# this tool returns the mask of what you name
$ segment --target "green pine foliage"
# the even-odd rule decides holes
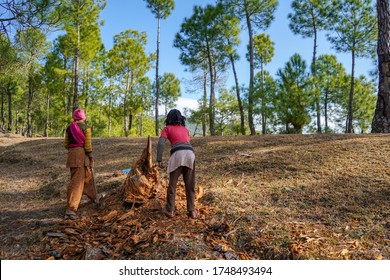
[[[233,135],[249,133],[280,133],[342,132],[367,133],[374,113],[377,84],[370,78],[347,73],[335,55],[317,54],[315,42],[312,61],[306,62],[300,54],[294,54],[274,76],[265,69],[275,53],[271,35],[258,32],[267,28],[272,21],[278,1],[246,0],[220,0],[215,5],[195,6],[191,16],[184,19],[172,44],[181,51],[180,60],[193,76],[192,90],[200,96],[199,109],[194,111],[184,110],[192,135]],[[106,5],[104,0],[60,0],[53,8],[44,7],[46,21],[54,18],[67,10],[55,27],[63,31],[49,43],[42,31],[48,24],[31,28],[20,23],[18,33],[10,29],[0,34],[0,130],[35,137],[39,136],[62,137],[67,126],[72,120],[72,111],[76,103],[87,112],[87,121],[96,137],[116,137],[153,135],[162,128],[164,121],[163,113],[156,116],[156,103],[166,114],[169,109],[176,107],[178,98],[189,89],[183,86],[176,73],[163,73],[158,80],[151,80],[146,73],[155,66],[157,53],[147,53],[146,47],[150,34],[137,30],[126,29],[113,37],[114,45],[110,50],[103,46],[100,31],[101,24],[100,15]],[[336,51],[351,53],[354,64],[357,58],[373,55],[377,29],[371,1],[359,0],[311,1],[292,1],[292,12],[289,16],[291,30],[299,36],[315,38],[317,32],[325,32]],[[252,75],[246,86],[235,73],[235,86],[228,89],[224,83],[228,69],[233,69],[240,58],[237,51],[243,31],[251,38],[246,59]],[[147,1],[148,7],[157,18],[166,19],[174,8],[174,1]]]

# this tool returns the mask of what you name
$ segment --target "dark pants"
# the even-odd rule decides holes
[[[166,209],[170,212],[175,210],[175,199],[177,183],[180,175],[183,174],[183,179],[185,184],[185,188],[187,205],[187,211],[193,211],[195,208],[195,162],[194,165],[193,170],[185,166],[181,166],[174,171],[170,173],[169,185],[167,191],[167,202]]]

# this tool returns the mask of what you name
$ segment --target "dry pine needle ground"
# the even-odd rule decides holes
[[[76,222],[63,221],[69,172],[65,167],[66,152],[60,138],[31,140],[2,134],[0,140],[0,161],[1,259],[332,259],[390,259],[390,170],[390,135],[281,135],[192,138],[197,157],[196,163],[198,194],[197,205],[201,213],[199,220],[192,220],[186,217],[184,187],[178,186],[177,215],[174,219],[165,218],[157,208],[165,201],[164,189],[155,200],[130,210],[122,204],[121,192],[126,176],[121,171],[130,167],[139,158],[146,143],[146,138],[93,138],[95,154],[95,172],[98,191],[106,194],[103,207],[97,210],[84,198],[80,208],[82,218]],[[162,183],[167,181],[166,171],[160,171]],[[157,138],[153,138],[153,150],[155,154]]]

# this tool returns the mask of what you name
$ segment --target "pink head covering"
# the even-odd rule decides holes
[[[85,112],[81,109],[76,109],[73,113],[73,119],[76,121],[80,120],[84,120],[86,119]]]

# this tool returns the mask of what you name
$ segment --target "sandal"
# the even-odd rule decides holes
[[[197,218],[199,214],[199,210],[195,208],[194,210],[188,212],[188,216],[193,219],[197,219]]]
[[[162,213],[166,215],[167,217],[172,218],[175,216],[175,215],[174,211],[169,211],[165,208],[167,207],[163,207],[162,209]]]

